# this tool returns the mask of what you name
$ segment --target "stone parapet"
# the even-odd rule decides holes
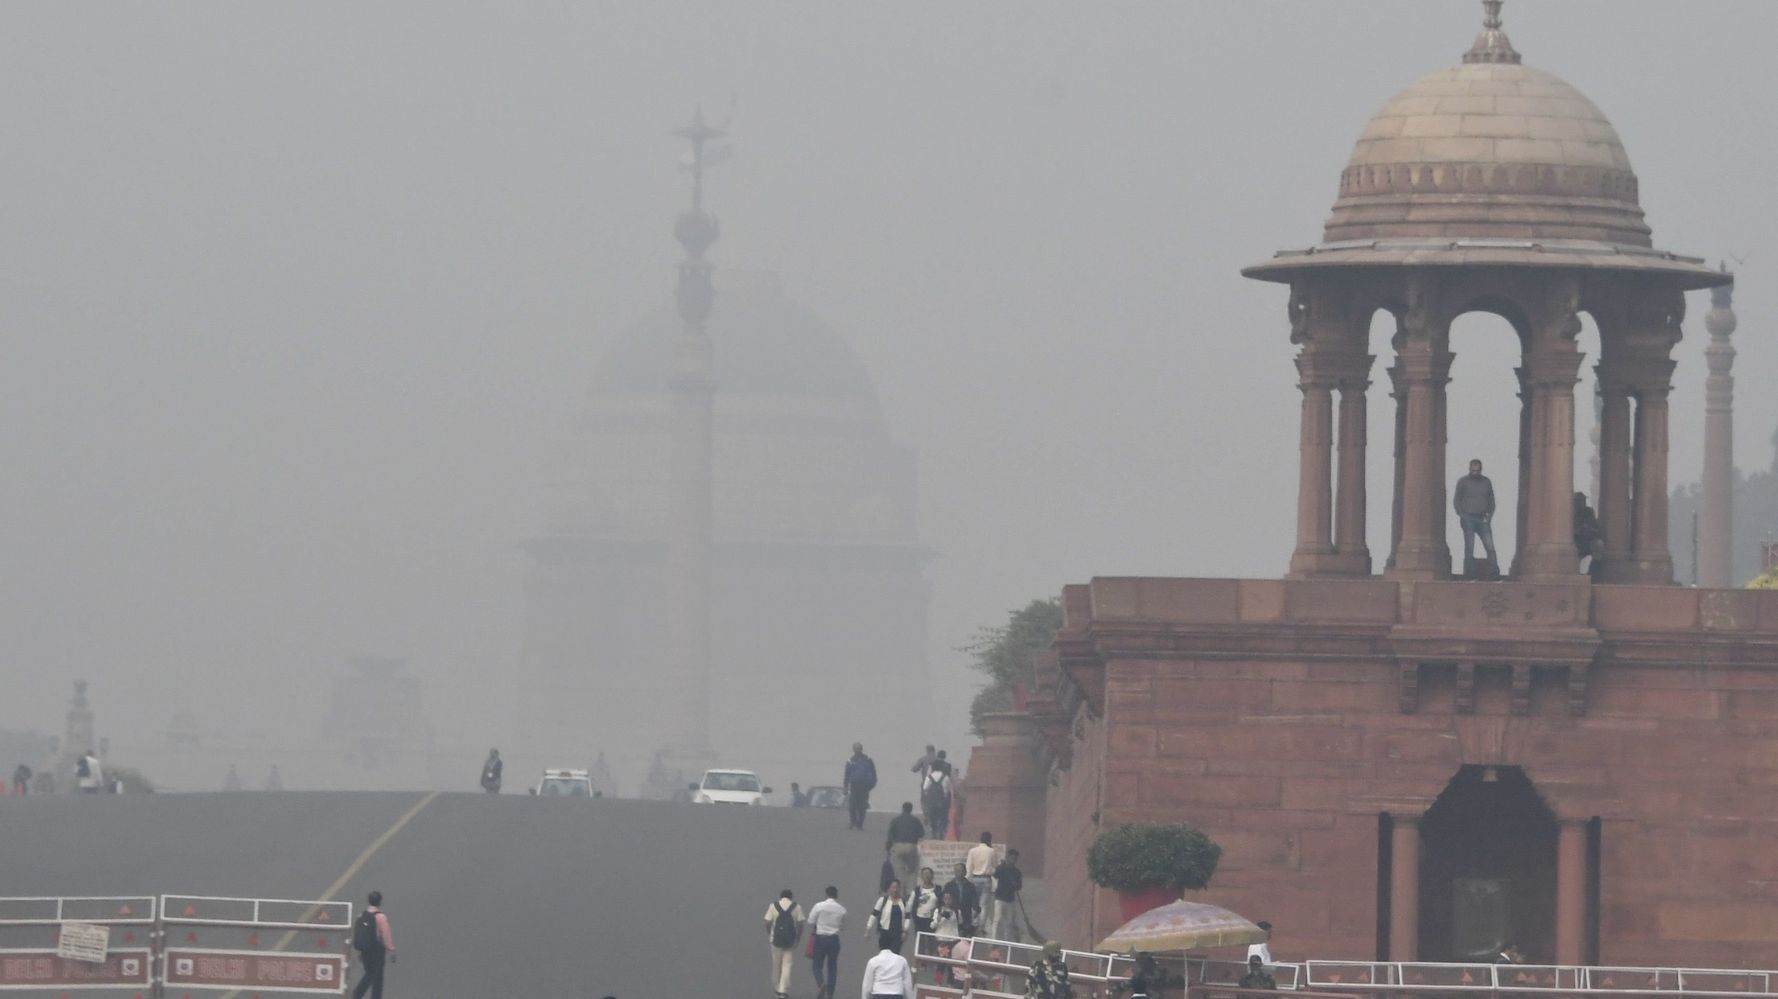
[[[1024,712],[992,713],[982,716],[982,742],[973,748],[961,787],[964,808],[959,838],[974,841],[983,830],[994,834],[995,842],[1020,850],[1021,867],[1030,877],[1043,877],[1045,868],[1044,796],[1047,782],[1042,740],[1032,716]]]

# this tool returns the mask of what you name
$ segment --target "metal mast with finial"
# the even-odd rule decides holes
[[[677,715],[665,753],[681,779],[713,761],[710,733],[711,675],[711,561],[713,506],[713,353],[706,326],[714,301],[713,268],[706,255],[721,232],[716,218],[704,209],[704,177],[709,143],[725,133],[706,124],[701,106],[690,125],[673,132],[691,144],[692,205],[675,220],[674,235],[684,250],[674,296],[682,325],[673,345],[668,387],[672,414],[670,453],[667,575],[670,589],[669,622]]]
[[[1708,373],[1705,384],[1704,463],[1702,473],[1699,524],[1696,552],[1696,584],[1702,587],[1729,587],[1732,563],[1733,415],[1733,379],[1731,371],[1736,353],[1729,340],[1738,323],[1732,304],[1734,284],[1730,283],[1711,289],[1712,305],[1704,320],[1711,339],[1705,350]],[[1724,274],[1730,273],[1725,263],[1720,266]]]

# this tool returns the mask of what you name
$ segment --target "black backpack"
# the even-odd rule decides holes
[[[794,903],[788,908],[784,908],[784,900],[779,900],[778,907],[778,914],[774,919],[771,936],[771,942],[774,947],[787,948],[794,946],[798,937],[794,913]]]
[[[377,914],[366,909],[353,922],[352,947],[362,953],[383,950],[384,946],[378,933]]]

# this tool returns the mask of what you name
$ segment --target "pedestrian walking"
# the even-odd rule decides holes
[[[942,890],[939,904],[933,913],[931,931],[942,940],[954,940],[963,936],[963,920],[959,902],[956,892],[947,886]]]
[[[862,982],[861,999],[912,999],[915,995],[911,969],[906,959],[894,950],[885,947],[866,964]]]
[[[29,783],[33,774],[32,769],[24,763],[20,763],[15,769],[12,776],[12,794],[17,795],[24,795],[28,793]]]
[[[799,904],[795,903],[792,890],[787,888],[781,891],[779,897],[767,909],[764,917],[771,950],[771,964],[770,983],[778,999],[787,999],[792,964],[796,946],[800,940],[806,917]]]
[[[838,888],[829,885],[825,890],[826,897],[811,908],[808,914],[808,924],[812,937],[811,959],[813,976],[817,985],[817,999],[832,999],[837,981],[837,965],[846,910],[838,901]]]
[[[1058,943],[1053,940],[1043,944],[1042,957],[1029,969],[1026,999],[1073,999],[1068,970]]]
[[[877,781],[877,774],[874,762],[864,751],[861,743],[854,743],[852,755],[845,764],[843,775],[843,784],[846,791],[850,823],[849,828],[862,830],[869,805],[869,796]]]
[[[98,757],[89,748],[76,762],[76,775],[79,792],[87,794],[99,794],[104,787],[101,762]]]
[[[993,893],[994,911],[990,934],[997,939],[1015,941],[1021,939],[1017,915],[1017,907],[1022,886],[1022,874],[1017,864],[1019,856],[1019,850],[1008,848],[1004,859],[995,870],[993,875],[994,887]]]
[[[497,748],[491,748],[488,757],[481,768],[480,777],[480,785],[485,793],[498,794],[501,790],[503,774],[503,762],[500,757]]]
[[[809,795],[800,789],[799,783],[793,781],[790,786],[791,796],[791,807],[796,808],[805,808],[809,807]]]
[[[902,949],[908,918],[907,908],[902,896],[902,884],[898,881],[892,881],[873,906],[866,928],[866,938],[875,933],[879,948],[899,953]]]
[[[992,844],[992,833],[985,831],[980,835],[980,842],[965,854],[965,863],[967,875],[975,889],[976,895],[977,916],[975,923],[978,928],[986,928],[987,917],[990,913],[993,887],[993,874],[998,862],[998,855]]]
[[[916,934],[934,931],[934,921],[939,902],[939,890],[934,881],[934,871],[929,867],[922,867],[919,873],[919,879],[907,896],[907,904]]]
[[[382,999],[385,963],[395,963],[396,951],[387,914],[381,910],[383,897],[380,891],[372,891],[368,894],[366,907],[353,922],[352,946],[360,954],[361,978],[353,993],[353,999],[362,999],[368,991],[373,999]]]
[[[237,792],[243,790],[243,784],[235,764],[231,763],[226,772],[222,790],[226,792]]]
[[[284,788],[283,783],[278,765],[273,764],[263,785],[265,791],[282,791]]]
[[[920,797],[922,810],[929,836],[938,839],[946,838],[948,828],[952,787],[951,778],[946,771],[935,766],[923,780]]]
[[[932,770],[939,757],[936,747],[931,744],[927,744],[923,755],[916,760],[911,768],[911,772],[918,774],[922,785],[925,779]]]
[[[903,802],[900,813],[889,824],[886,841],[886,851],[895,868],[896,877],[904,884],[912,884],[919,866],[919,844],[926,834],[925,826],[913,814],[913,803]]]
[[[979,897],[976,886],[967,876],[967,866],[963,863],[956,863],[954,867],[954,877],[943,885],[943,891],[953,897],[959,913],[959,927],[961,936],[971,937],[975,935],[977,924],[976,914],[979,903]]]

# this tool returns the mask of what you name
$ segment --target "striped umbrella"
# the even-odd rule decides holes
[[[1223,946],[1244,945],[1265,941],[1269,933],[1243,917],[1226,909],[1205,903],[1179,900],[1146,912],[1131,920],[1105,938],[1096,949],[1108,953],[1165,952]]]

